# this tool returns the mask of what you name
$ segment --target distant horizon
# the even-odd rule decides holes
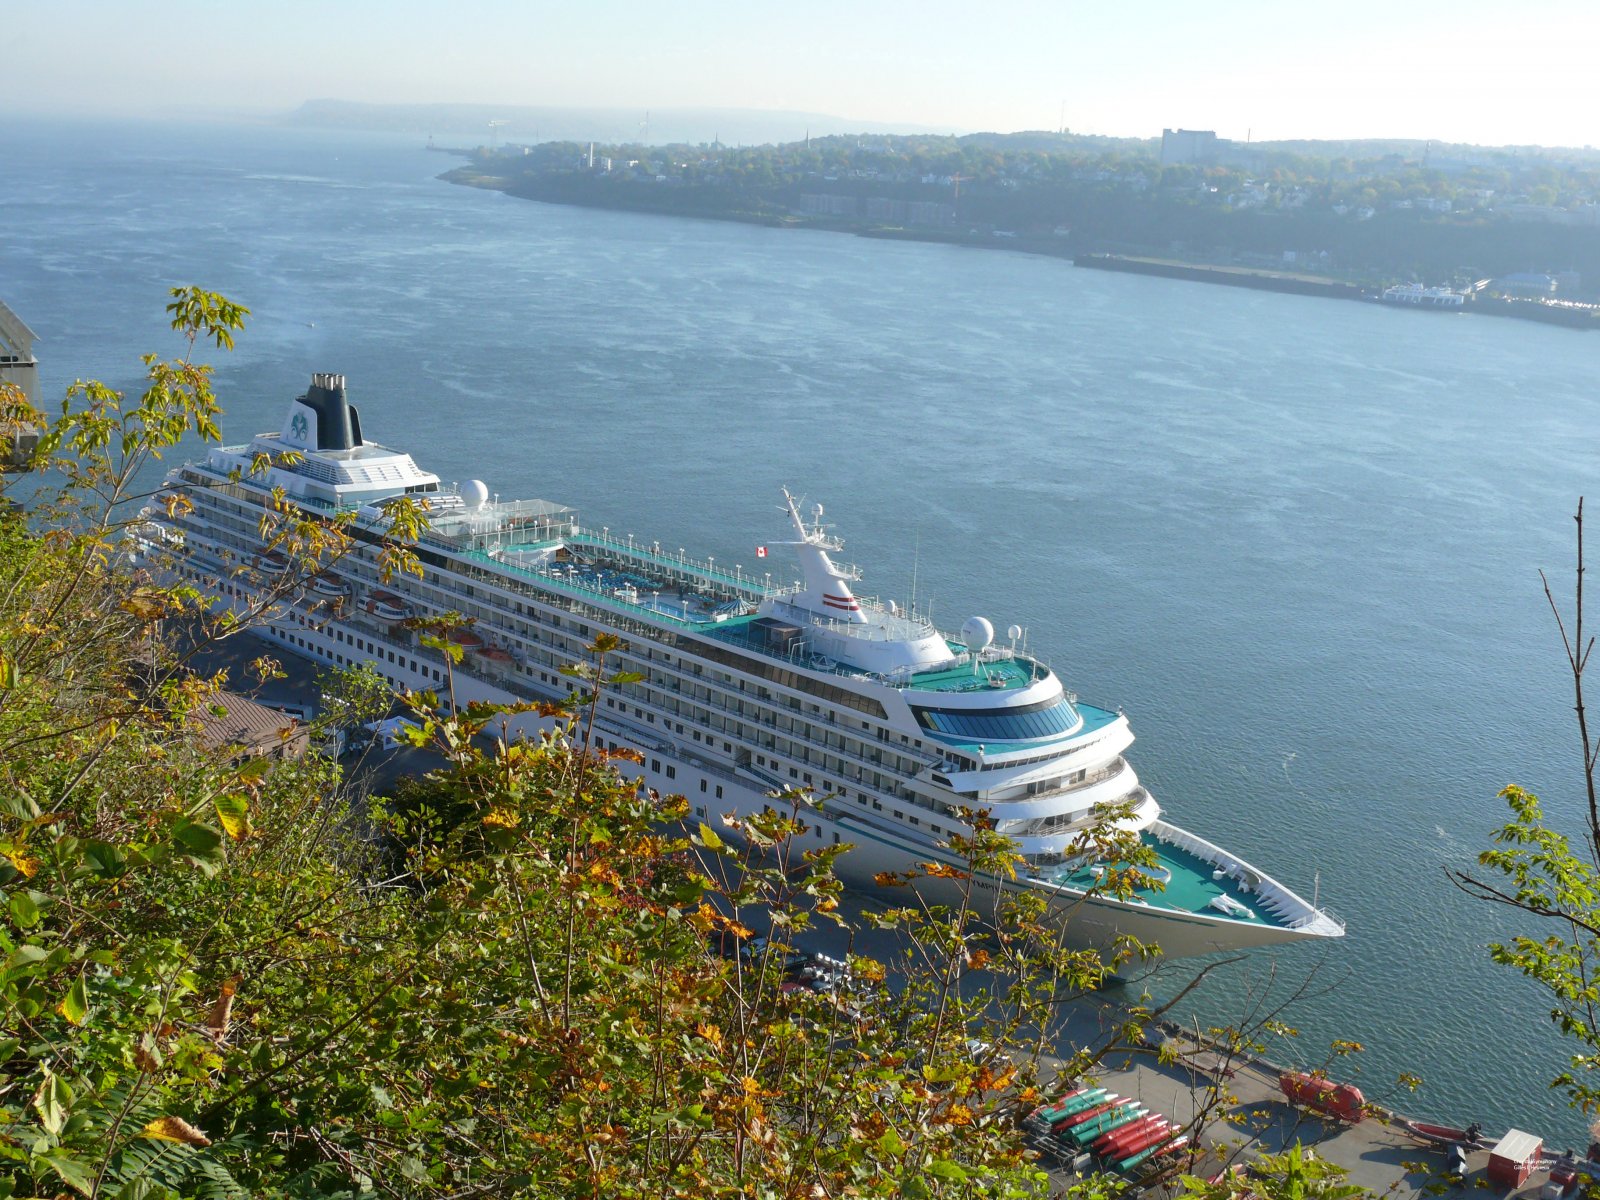
[[[1336,11],[1235,0],[1200,6],[1165,0],[1109,7],[1080,0],[997,0],[978,12],[957,0],[925,0],[915,8],[817,0],[804,11],[693,0],[672,6],[612,0],[577,7],[484,0],[384,0],[280,0],[272,6],[211,5],[202,0],[58,0],[8,13],[6,72],[0,78],[0,108],[9,113],[145,116],[207,108],[266,117],[327,93],[365,103],[464,103],[663,112],[690,108],[849,115],[840,121],[953,132],[1070,130],[1089,136],[1152,137],[1165,127],[1208,129],[1236,141],[1430,140],[1462,145],[1580,147],[1591,143],[1600,85],[1589,60],[1600,39],[1600,8],[1573,0],[1547,0],[1515,10],[1490,0],[1456,0],[1447,8],[1349,0]]]
[[[714,106],[686,106],[636,110],[615,105],[565,105],[497,104],[474,100],[430,101],[358,101],[322,95],[288,107],[250,108],[233,106],[206,110],[178,107],[142,112],[107,112],[91,109],[25,109],[15,115],[27,119],[74,123],[225,124],[232,123],[283,125],[412,135],[479,136],[482,145],[492,138],[520,145],[530,141],[512,120],[495,130],[420,122],[380,128],[370,122],[298,121],[294,119],[315,105],[346,106],[380,112],[427,109],[515,113],[533,110],[559,120],[564,114],[648,117],[654,126],[716,114],[733,121],[786,123],[808,120],[817,124],[792,135],[742,140],[738,144],[748,147],[835,136],[924,136],[961,138],[974,136],[1053,135],[1121,141],[1159,142],[1164,129],[1206,130],[1194,123],[1175,123],[1150,131],[1120,133],[1040,127],[1005,129],[920,126],[824,113]],[[1250,138],[1250,145],[1385,143],[1450,146],[1482,150],[1595,152],[1594,144],[1465,141],[1398,134],[1365,134],[1303,136],[1292,134]],[[614,130],[616,137],[603,137],[599,130],[578,134],[558,131],[537,141],[603,141],[609,144],[670,145],[735,144],[735,139],[715,131],[707,137],[658,137],[653,134],[646,140]],[[1220,129],[1210,129],[1219,139],[1241,145],[1247,140]]]

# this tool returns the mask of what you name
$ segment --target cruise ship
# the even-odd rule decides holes
[[[785,489],[783,538],[757,550],[765,566],[785,552],[801,575],[792,585],[582,524],[573,508],[542,500],[500,501],[480,480],[448,487],[403,452],[367,440],[341,375],[319,374],[289,408],[282,428],[174,469],[167,482],[191,504],[147,513],[145,545],[155,559],[240,612],[275,592],[285,597],[261,632],[291,653],[325,664],[372,663],[397,689],[440,689],[447,677],[444,656],[419,644],[409,619],[452,612],[471,620],[451,635],[464,652],[455,677],[455,702],[559,700],[581,685],[563,673],[602,632],[622,637],[614,668],[643,676],[606,692],[595,725],[608,747],[639,751],[642,784],[687,798],[695,821],[758,813],[781,788],[806,790],[806,842],[853,847],[837,859],[845,883],[870,890],[879,876],[937,862],[960,868],[946,841],[970,830],[962,814],[984,811],[1020,855],[1015,876],[976,878],[979,901],[991,905],[1008,891],[1033,890],[1048,898],[1069,945],[1104,946],[1125,933],[1173,957],[1343,935],[1342,922],[1240,858],[1166,821],[1124,754],[1134,738],[1122,713],[1077,700],[1012,625],[998,642],[989,620],[974,616],[951,637],[914,611],[859,594],[860,572],[835,560],[841,544]],[[262,518],[275,494],[312,519],[351,513],[352,552],[284,593],[291,562],[261,541]],[[1083,852],[1086,828],[1114,818],[1155,852],[1135,894],[1119,900],[1096,886],[1109,868]],[[404,495],[427,501],[429,527],[414,547],[424,574],[381,577],[385,502]],[[957,883],[924,877],[916,886],[955,888]]]
[[[1393,305],[1432,310],[1455,311],[1463,308],[1466,298],[1464,294],[1443,286],[1425,287],[1419,282],[1389,286],[1380,295],[1381,302]]]

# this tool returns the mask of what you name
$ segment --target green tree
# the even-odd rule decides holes
[[[1546,576],[1540,577],[1561,638],[1570,673],[1585,805],[1579,820],[1578,844],[1551,823],[1537,797],[1517,786],[1502,791],[1512,818],[1493,835],[1494,846],[1480,854],[1479,863],[1487,872],[1451,871],[1452,880],[1467,894],[1533,916],[1545,932],[1542,936],[1518,935],[1489,947],[1494,960],[1521,972],[1542,987],[1551,1003],[1550,1018],[1575,1045],[1568,1067],[1553,1080],[1574,1106],[1591,1113],[1600,1107],[1600,955],[1600,797],[1595,776],[1600,744],[1590,729],[1583,686],[1595,638],[1585,630],[1583,506],[1581,499],[1576,514],[1576,567],[1573,606],[1564,613]]]
[[[1318,1156],[1310,1149],[1297,1142],[1281,1153],[1264,1155],[1251,1164],[1247,1188],[1241,1187],[1241,1180],[1233,1174],[1226,1174],[1213,1181],[1187,1176],[1183,1181],[1185,1193],[1200,1200],[1233,1200],[1242,1195],[1259,1197],[1263,1200],[1351,1200],[1368,1194],[1362,1187],[1345,1182],[1345,1169]]]

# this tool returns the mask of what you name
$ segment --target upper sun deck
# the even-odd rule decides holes
[[[249,460],[262,453],[269,456],[273,469],[333,486],[342,493],[355,490],[365,499],[375,491],[401,492],[415,490],[430,483],[437,487],[438,477],[420,469],[409,454],[372,442],[341,449],[306,449],[286,443],[280,433],[264,433],[256,436],[247,447],[223,447],[221,453]]]

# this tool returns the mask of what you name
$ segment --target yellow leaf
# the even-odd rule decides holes
[[[169,1116],[153,1120],[143,1128],[142,1135],[149,1138],[184,1144],[195,1147],[204,1147],[210,1145],[210,1139],[199,1130],[181,1118]]]
[[[247,801],[240,795],[222,795],[213,802],[219,821],[228,835],[236,840],[250,836],[251,828]]]
[[[151,621],[161,618],[165,612],[165,605],[158,595],[146,592],[132,594],[121,602],[120,607],[141,620]]]
[[[39,864],[37,859],[28,856],[20,850],[6,850],[6,855],[13,867],[22,874],[25,878],[32,879],[38,871]]]

